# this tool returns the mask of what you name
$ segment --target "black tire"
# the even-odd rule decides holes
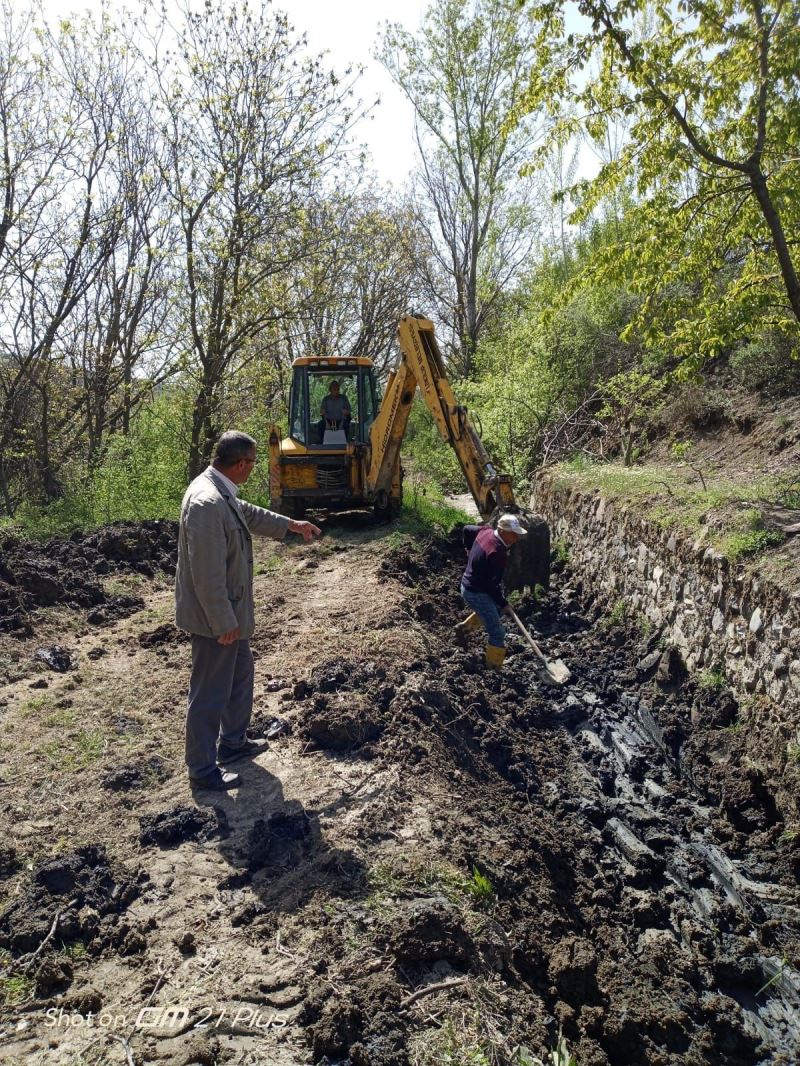
[[[271,509],[277,513],[296,520],[301,520],[305,517],[306,509],[306,503],[303,499],[288,497],[276,497],[271,503]]]

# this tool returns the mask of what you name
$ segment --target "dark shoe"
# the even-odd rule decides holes
[[[231,789],[238,788],[241,784],[240,776],[234,772],[230,772],[221,767],[217,767],[213,772],[201,778],[190,778],[191,786],[193,790],[227,791]]]
[[[245,758],[251,758],[263,753],[268,747],[267,741],[262,739],[246,739],[242,745],[237,747],[232,747],[224,742],[220,742],[218,749],[217,758],[220,763],[227,763]]]

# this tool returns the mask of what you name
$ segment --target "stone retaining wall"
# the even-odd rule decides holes
[[[552,540],[562,539],[568,544],[571,566],[601,605],[611,607],[621,599],[629,610],[642,612],[681,652],[689,671],[722,669],[729,687],[748,693],[763,694],[786,708],[800,708],[800,590],[784,590],[733,564],[712,547],[659,528],[638,515],[635,502],[624,504],[604,500],[597,490],[591,492],[560,486],[546,473],[538,477],[531,507],[549,520]]]

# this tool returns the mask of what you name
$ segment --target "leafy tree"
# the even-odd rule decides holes
[[[352,191],[330,194],[308,204],[303,218],[316,253],[291,267],[288,284],[295,311],[284,325],[285,351],[290,359],[300,355],[329,353],[372,358],[381,373],[396,359],[395,339],[398,320],[415,302],[416,282],[410,236],[414,228],[412,207],[405,201],[395,201],[380,190],[357,183]]]
[[[418,181],[422,204],[418,226],[428,237],[418,261],[425,293],[437,317],[450,334],[449,355],[458,373],[470,374],[477,344],[504,289],[515,277],[531,249],[535,234],[530,181],[521,182],[518,174],[533,145],[531,124],[526,118],[512,130],[504,123],[509,112],[519,108],[534,52],[528,19],[514,0],[434,0],[416,36],[396,25],[386,27],[381,53],[383,64],[414,106],[421,165]]]
[[[537,55],[527,94],[515,113],[518,118],[545,105],[553,117],[551,136],[563,138],[564,130],[585,127],[595,139],[601,139],[610,121],[629,121],[629,140],[621,153],[605,162],[595,180],[578,182],[579,218],[589,214],[624,182],[634,180],[638,202],[632,210],[633,233],[604,249],[593,264],[596,274],[619,281],[624,278],[644,297],[638,323],[650,344],[669,336],[670,351],[689,360],[688,370],[765,319],[774,327],[797,334],[800,317],[800,286],[793,235],[800,222],[800,203],[796,195],[800,141],[800,8],[795,0],[684,0],[679,5],[649,5],[646,0],[578,0],[576,19],[561,0],[533,0],[526,7],[539,26]],[[567,103],[576,110],[563,119]]]
[[[51,500],[62,492],[57,470],[64,458],[60,432],[71,427],[80,406],[66,368],[76,319],[84,300],[98,281],[118,241],[124,224],[118,176],[111,165],[125,87],[119,52],[107,46],[102,34],[97,49],[89,22],[77,25],[64,20],[54,31],[38,25],[27,15],[19,21],[4,7],[0,43],[0,126],[4,143],[0,179],[4,208],[0,247],[0,477],[7,511],[13,513],[15,503],[9,487],[9,473],[25,454],[33,488]]]
[[[286,313],[272,298],[284,290],[275,282],[299,260],[315,252],[304,222],[305,204],[318,190],[322,172],[330,169],[353,118],[345,103],[350,91],[315,59],[305,59],[285,17],[263,6],[254,13],[247,4],[226,8],[207,4],[203,13],[187,13],[178,33],[178,50],[162,53],[154,41],[151,60],[157,87],[157,118],[167,150],[163,174],[181,230],[186,323],[191,346],[187,370],[192,374],[196,392],[189,457],[189,475],[195,475],[207,461],[214,441],[221,429],[221,404],[230,369],[261,355],[260,337]]]
[[[626,467],[632,465],[635,439],[643,421],[663,404],[663,395],[666,382],[638,369],[634,369],[612,376],[602,387],[603,405],[599,412],[599,418],[608,420],[617,434],[622,448],[623,462]]]

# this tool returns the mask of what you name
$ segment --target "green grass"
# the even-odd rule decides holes
[[[72,771],[86,768],[101,758],[104,752],[107,740],[106,732],[99,728],[82,730],[77,734],[48,743],[41,748],[42,753],[49,762],[52,768],[57,770]]]
[[[22,975],[0,976],[0,1003],[7,1007],[19,1004],[27,1000],[33,994],[34,982],[31,978]]]
[[[455,528],[469,521],[465,512],[449,505],[440,500],[432,499],[418,495],[413,502],[408,502],[404,499],[402,511],[397,525],[398,531],[411,533],[428,532],[438,527],[448,534]]]
[[[48,694],[44,694],[29,699],[21,706],[21,711],[27,714],[41,710],[52,705],[53,699],[52,695]]]
[[[772,500],[789,506],[795,495],[800,499],[800,492],[795,483],[779,476],[763,477],[757,480],[739,481],[707,472],[704,489],[695,473],[684,464],[678,467],[647,465],[626,468],[615,464],[592,463],[582,458],[555,467],[555,480],[560,486],[599,490],[609,501],[634,502],[641,515],[660,528],[706,537],[709,543],[732,561],[758,556],[782,543],[785,538],[779,530],[765,528],[761,505],[764,500]]]
[[[777,530],[755,529],[732,533],[723,538],[720,544],[720,548],[731,561],[736,561],[744,557],[760,555],[770,548],[782,544],[785,539],[784,534]]]
[[[490,1066],[494,1060],[489,1042],[481,1037],[482,1021],[474,1010],[470,1017],[462,1017],[457,1024],[449,1018],[437,1029],[427,1029],[412,1040],[412,1060],[416,1066]]]
[[[454,903],[464,902],[468,899],[485,899],[493,895],[493,889],[489,880],[475,870],[472,877],[467,877],[455,867],[448,864],[412,857],[408,859],[402,858],[377,864],[368,871],[369,892],[366,904],[376,910],[386,910],[396,899],[417,897],[437,893],[444,896]]]
[[[282,567],[282,560],[275,555],[272,555],[255,567],[254,575],[257,576],[276,573]]]
[[[567,542],[562,538],[558,538],[554,543],[553,548],[557,561],[563,564],[568,564],[570,557],[570,552]]]
[[[627,606],[624,600],[617,600],[606,616],[605,621],[608,626],[620,626],[624,624],[627,614]]]
[[[70,709],[61,709],[47,716],[43,721],[43,725],[49,728],[62,727],[73,725],[76,719],[76,712]]]
[[[467,883],[467,890],[472,896],[478,900],[483,901],[491,900],[494,896],[494,890],[490,879],[479,871],[476,867],[473,867],[473,872],[471,877]]]
[[[698,684],[700,688],[715,691],[719,691],[725,687],[726,683],[726,678],[724,672],[720,669],[714,670],[706,669],[701,672],[698,678]]]

